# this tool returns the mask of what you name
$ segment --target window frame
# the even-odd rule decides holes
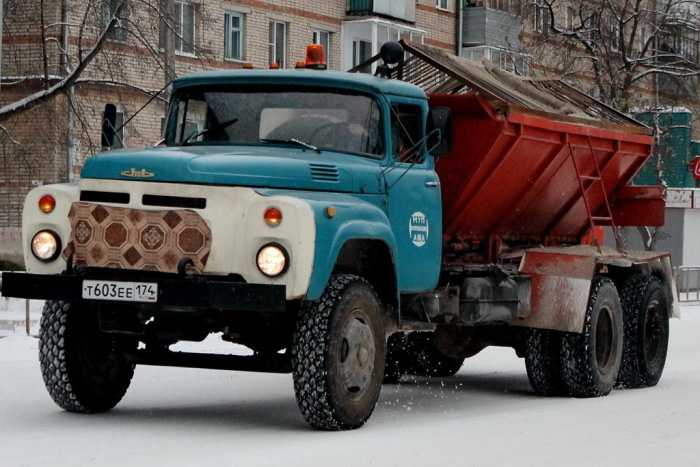
[[[123,22],[126,18],[126,3],[125,1],[119,15],[117,15],[118,25],[109,33],[108,40],[116,42],[126,42],[126,31],[123,27]],[[102,0],[102,9],[101,11],[102,15],[101,21],[102,29],[105,30],[109,25],[112,17],[121,0]]]
[[[450,0],[436,0],[436,7],[438,10],[445,11],[450,11],[449,6],[450,8]]]
[[[314,28],[312,32],[312,43],[316,45],[322,45],[324,49],[324,55],[326,66],[329,66],[329,55],[331,36],[332,32],[318,28]],[[325,35],[325,44],[322,42],[324,42],[321,38]]]
[[[245,23],[246,21],[245,14],[237,11],[225,10],[224,15],[224,59],[236,61],[245,61]],[[238,39],[237,56],[233,56],[232,35],[234,32],[238,33]],[[236,28],[233,27],[233,19],[234,17],[239,19],[239,26]]]
[[[177,55],[190,56],[196,56],[197,22],[197,10],[196,5],[185,1],[176,1],[173,2],[177,10],[175,27],[176,31],[174,50]],[[191,23],[191,42],[188,42],[184,35],[185,31],[185,12],[186,8],[191,9],[191,15],[192,19]],[[192,49],[190,50],[184,50],[185,46]]]
[[[286,67],[287,42],[286,38],[287,34],[287,29],[288,23],[280,20],[270,19],[269,22],[268,47],[268,60],[270,64],[277,63],[281,69]],[[281,57],[278,57],[278,47],[281,40]],[[279,36],[278,26],[281,26],[281,38]]]

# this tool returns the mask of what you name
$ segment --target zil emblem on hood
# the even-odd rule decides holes
[[[130,170],[122,171],[121,174],[122,176],[138,178],[150,178],[155,176],[155,173],[153,173],[149,172],[145,169],[136,170],[135,168],[131,168]]]

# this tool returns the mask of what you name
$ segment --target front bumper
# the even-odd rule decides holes
[[[101,269],[78,274],[37,274],[17,272],[5,272],[2,276],[1,292],[4,297],[9,297],[76,302],[107,302],[107,300],[92,299],[84,299],[82,293],[83,280],[96,280],[158,283],[158,297],[155,303],[124,302],[134,305],[149,307],[185,310],[204,310],[211,309],[248,312],[285,312],[285,303],[286,287],[282,285],[252,284],[235,281],[227,277],[157,273],[140,273]],[[116,300],[108,300],[112,304]]]

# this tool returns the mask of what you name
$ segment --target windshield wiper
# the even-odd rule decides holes
[[[195,139],[211,131],[220,131],[237,122],[239,118],[235,118],[224,122],[220,124],[213,125],[209,127],[186,138],[181,144],[183,146],[187,146],[191,140]]]
[[[294,138],[288,139],[266,139],[264,138],[260,141],[268,143],[275,143],[294,144],[314,151],[320,154],[321,150],[320,148],[311,144]]]

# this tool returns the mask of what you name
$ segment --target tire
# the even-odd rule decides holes
[[[561,352],[563,333],[558,331],[532,328],[527,333],[525,359],[527,373],[530,384],[537,395],[544,396],[562,396],[567,395],[568,391],[563,379]]]
[[[434,341],[434,333],[418,332],[409,335],[409,344],[408,367],[405,372],[411,374],[418,376],[439,377],[451,376],[457,373],[462,366],[464,359],[451,357],[443,353],[437,346]]]
[[[583,398],[605,396],[612,390],[618,375],[621,362],[623,339],[623,323],[622,312],[618,293],[614,284],[608,277],[596,276],[592,282],[583,334],[567,333],[563,337],[562,354],[562,363],[563,379],[571,396]]]
[[[622,291],[621,298],[624,321],[624,339],[621,370],[617,382],[617,388],[642,388],[656,385],[660,379],[665,365],[669,339],[669,301],[662,282],[656,277],[648,275],[637,275],[628,279]]]
[[[86,305],[60,301],[47,301],[42,311],[39,334],[39,352],[41,372],[46,388],[56,404],[65,410],[72,412],[93,413],[105,412],[113,408],[124,396],[129,386],[134,373],[134,364],[129,362],[128,355],[136,350],[137,342],[134,338],[101,333],[98,328],[97,314]]]
[[[363,425],[373,412],[380,392],[385,369],[386,340],[379,301],[371,285],[362,278],[351,275],[332,276],[326,289],[318,300],[305,303],[300,312],[294,336],[292,350],[292,364],[295,393],[299,408],[306,421],[316,429],[334,431],[354,429]]]

